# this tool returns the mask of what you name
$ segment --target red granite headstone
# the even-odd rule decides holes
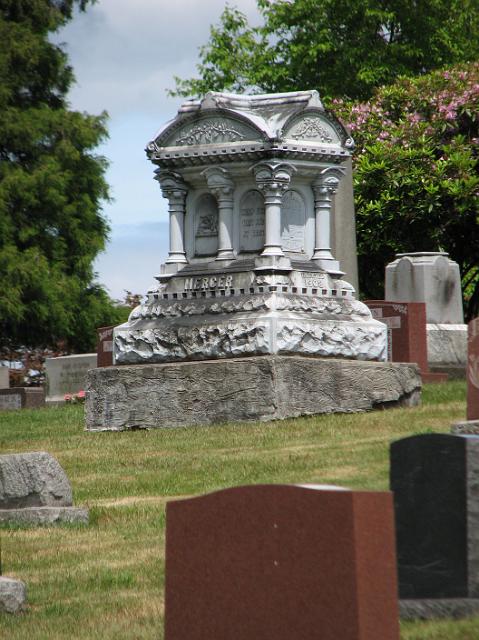
[[[373,317],[385,323],[388,327],[388,359],[394,362],[412,362],[418,364],[422,378],[424,382],[442,382],[447,380],[447,374],[429,372],[427,350],[426,304],[422,302],[396,302],[380,300],[368,300],[364,302],[371,310]]]
[[[323,640],[399,640],[397,588],[392,494],[388,493],[326,489],[313,486],[258,485],[228,489],[193,499],[168,502],[166,515],[165,640],[253,640],[309,640],[317,637]]]
[[[467,374],[467,420],[479,420],[479,316],[468,323],[468,351]]]
[[[104,367],[113,365],[113,332],[114,326],[110,326],[97,329],[97,367]]]

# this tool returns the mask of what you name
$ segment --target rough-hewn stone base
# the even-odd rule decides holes
[[[452,598],[450,599],[420,599],[400,600],[400,618],[403,620],[426,620],[446,618],[452,618],[456,619],[479,615],[479,599],[467,598]]]
[[[15,613],[21,611],[24,606],[26,599],[26,589],[25,585],[22,581],[11,578],[0,576],[0,612]]]
[[[21,524],[33,524],[37,525],[41,524],[68,523],[82,523],[87,524],[89,520],[89,513],[88,509],[75,507],[33,507],[29,508],[9,509],[0,509],[0,522],[9,522]]]
[[[205,425],[230,421],[263,421],[332,412],[358,412],[397,404],[414,405],[420,402],[421,379],[416,364],[407,364],[312,358],[292,356],[264,356],[237,359],[148,365],[118,366],[96,369],[88,371],[86,401],[86,428],[93,431]]]

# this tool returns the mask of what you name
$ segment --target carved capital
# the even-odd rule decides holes
[[[312,187],[316,197],[319,197],[326,194],[331,195],[335,194],[338,188],[341,179],[345,173],[345,169],[342,167],[328,167],[321,171],[314,181]]]
[[[296,169],[289,163],[260,162],[252,167],[252,169],[258,188],[266,194],[281,196],[284,191],[288,188],[291,178]]]
[[[172,202],[172,201],[176,201],[179,203],[184,202],[188,189],[186,184],[180,174],[173,172],[167,172],[157,169],[155,172],[155,179],[159,182],[163,196]]]
[[[220,167],[211,167],[204,170],[202,174],[206,179],[209,189],[218,200],[218,201],[226,199],[228,200],[232,199],[234,188],[234,184],[227,170]]]

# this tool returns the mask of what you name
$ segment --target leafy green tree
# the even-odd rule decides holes
[[[366,99],[371,96],[375,87],[393,82],[399,75],[418,75],[450,64],[477,59],[479,51],[479,0],[256,0],[262,21],[259,26],[250,26],[245,15],[235,8],[226,7],[217,26],[212,27],[208,43],[200,49],[199,78],[187,79],[176,78],[176,89],[172,95],[202,95],[209,91],[262,91],[279,92],[316,87],[324,99],[346,96],[351,99]]]
[[[446,250],[460,265],[467,317],[472,318],[479,313],[479,63],[473,63],[435,72],[415,79],[400,79],[393,85],[381,88],[370,101],[363,103],[349,103],[339,100],[334,103],[334,111],[351,129],[357,145],[356,153],[353,159],[359,267],[362,292],[367,298],[383,298],[384,265],[393,259],[396,252]]]
[[[71,18],[75,4],[83,11],[90,0],[0,0],[0,277],[2,285],[0,296],[0,345],[21,345],[30,346],[51,345],[62,339],[73,350],[92,349],[96,327],[116,321],[118,313],[101,287],[94,283],[93,260],[104,247],[108,230],[107,222],[101,214],[101,203],[108,198],[108,188],[104,178],[106,160],[94,154],[94,149],[106,136],[106,112],[97,117],[67,109],[66,94],[73,80],[73,73],[63,50],[49,41],[48,36]]]

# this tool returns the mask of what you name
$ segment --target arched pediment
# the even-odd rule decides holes
[[[237,117],[233,118],[219,111],[212,112],[174,122],[157,137],[154,141],[156,148],[186,147],[248,142],[260,142],[265,139],[263,133],[252,125]]]
[[[285,122],[281,134],[282,139],[289,139],[300,141],[313,142],[319,144],[326,144],[343,146],[347,148],[352,148],[354,144],[345,127],[332,115],[324,111],[320,112],[317,110],[306,110],[299,114],[295,114]]]

